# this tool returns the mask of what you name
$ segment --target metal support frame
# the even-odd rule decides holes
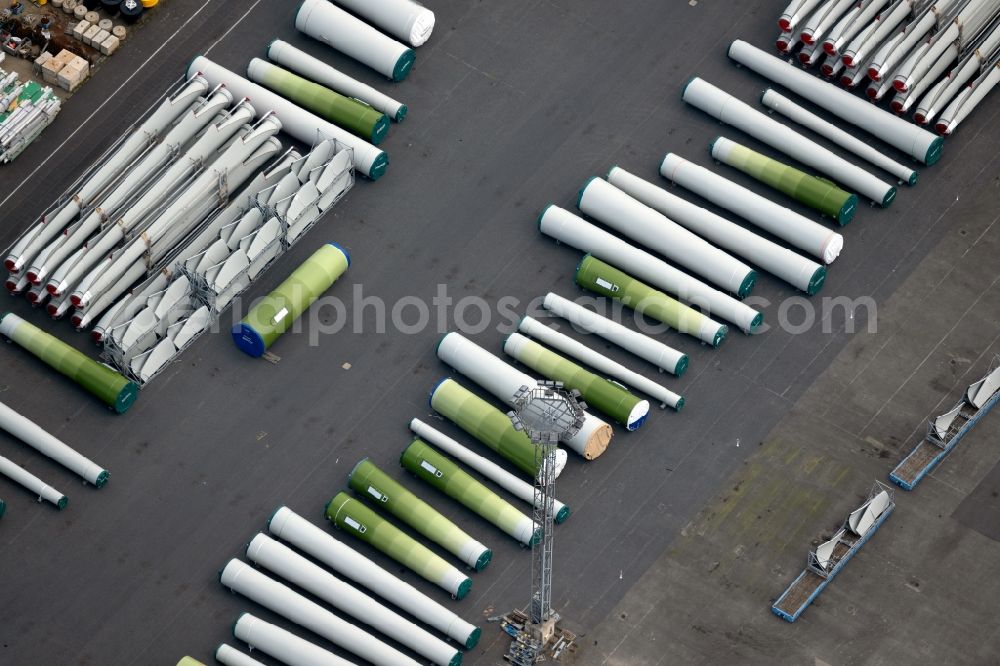
[[[964,392],[962,400],[956,406],[967,406],[975,411],[970,415],[960,413],[950,425],[945,437],[940,439],[936,432],[933,418],[928,419],[925,437],[914,448],[889,474],[890,481],[907,491],[913,490],[919,482],[937,466],[978,422],[1000,402],[1000,390],[998,390],[977,410],[966,402]],[[912,457],[916,455],[926,445],[930,445],[940,450],[911,478],[903,477],[903,471]],[[985,376],[988,376],[1000,366],[1000,354],[995,354]]]
[[[771,606],[772,613],[789,622],[795,622],[801,614],[819,595],[847,563],[874,534],[891,514],[895,510],[894,490],[888,485],[876,479],[864,503],[866,503],[885,490],[890,499],[885,509],[864,534],[858,536],[852,540],[844,539],[840,542],[850,545],[849,549],[827,569],[820,567],[814,550],[809,552],[806,567],[785,590]],[[813,590],[798,607],[789,612],[780,607],[797,586],[815,584],[808,579],[811,573],[820,579]],[[848,530],[848,518],[838,530]]]
[[[929,418],[927,422],[925,439],[942,449],[947,449],[953,440],[968,427],[970,423],[977,419],[979,413],[987,406],[984,404],[982,409],[969,405],[974,412],[968,416],[960,412],[952,422],[943,438],[938,436],[934,424],[935,418]],[[1000,367],[1000,355],[994,355],[985,377]],[[968,405],[964,392],[961,400],[953,406],[951,410]]]
[[[561,382],[540,381],[534,389],[522,385],[513,397],[514,410],[508,414],[516,429],[526,432],[534,445],[537,472],[534,483],[533,521],[541,531],[540,539],[532,547],[531,579],[532,583],[527,613],[532,630],[522,637],[515,636],[508,657],[517,666],[529,666],[542,658],[548,634],[560,617],[552,608],[552,590],[553,586],[556,453],[558,443],[574,436],[583,425],[585,417],[579,391],[566,391]]]
[[[542,527],[542,535],[539,543],[532,548],[532,574],[533,588],[530,599],[529,616],[533,623],[540,624],[550,619],[553,613],[551,603],[552,595],[554,529],[555,457],[556,441],[537,442],[535,451],[540,473],[534,484],[534,496],[533,517],[534,523]]]
[[[334,141],[333,159],[345,150],[349,152],[348,168],[349,180],[342,193],[330,202],[318,218],[302,229],[294,239],[288,239],[289,224],[285,216],[278,213],[274,207],[262,203],[274,186],[248,196],[243,212],[255,207],[262,212],[264,220],[274,217],[279,220],[281,231],[275,242],[280,243],[280,249],[261,266],[257,267],[257,272],[239,284],[237,291],[230,293],[220,302],[220,295],[201,274],[185,265],[191,258],[181,261],[182,249],[176,250],[166,262],[158,261],[154,267],[156,273],[165,272],[170,276],[170,282],[182,275],[188,279],[191,286],[191,292],[185,304],[192,313],[203,305],[207,306],[214,321],[225,310],[235,297],[244,292],[252,282],[298,241],[352,188],[355,181],[353,150],[332,138],[320,135],[316,144],[328,138]],[[162,372],[162,368],[144,381],[131,372],[131,359],[148,354],[158,341],[163,331],[157,331],[153,338],[143,337],[144,349],[135,351],[120,349],[112,333],[105,337],[103,356],[120,371],[143,386]],[[208,227],[226,207],[220,204],[203,221],[176,245],[183,248]],[[227,184],[220,175],[220,191],[228,192]],[[178,356],[200,336],[196,336],[178,351]],[[129,324],[130,320],[117,325],[109,333]],[[290,148],[273,162],[280,163],[283,157],[289,153]],[[295,161],[302,162],[308,158],[308,153]],[[329,160],[316,168],[323,168],[329,164]],[[230,224],[239,223],[238,218]],[[161,212],[162,206],[155,213]]]
[[[63,208],[66,204],[96,172],[141,125],[145,121],[153,114],[163,101],[177,93],[187,82],[186,77],[181,77],[168,86],[164,94],[159,97],[127,128],[91,163],[89,167],[66,188],[28,227],[5,251],[4,255],[9,254],[11,250],[22,237],[34,230],[38,223],[45,221],[51,216]],[[149,141],[146,146],[127,167],[122,169],[122,173],[118,178],[122,178],[129,168],[145,156],[155,142]],[[76,219],[81,220],[94,209],[88,207],[82,208]],[[114,186],[115,179],[108,187]]]

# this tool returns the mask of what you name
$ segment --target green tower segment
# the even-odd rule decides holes
[[[532,519],[517,509],[463,470],[454,462],[420,439],[416,437],[403,452],[400,461],[403,467],[425,482],[444,493],[525,545],[532,546],[540,539],[540,528],[536,529]]]
[[[338,528],[362,540],[410,569],[427,580],[441,587],[458,599],[465,597],[471,588],[472,582],[469,577],[357,500],[340,491],[326,506],[326,515]]]
[[[389,476],[366,458],[360,461],[349,475],[349,487],[358,494],[377,506],[383,507],[386,511],[430,540],[456,556],[477,571],[483,570],[492,558],[492,551],[477,541],[432,507]]]
[[[645,420],[649,411],[649,402],[631,393],[620,385],[586,370],[580,366],[519,333],[514,333],[508,337],[504,344],[504,352],[548,379],[560,382],[568,389],[578,390],[587,404],[624,425],[631,431],[639,428]]]
[[[533,478],[538,475],[540,460],[536,460],[535,446],[525,432],[516,430],[509,417],[453,380],[445,379],[437,385],[431,394],[430,403],[433,409],[456,424],[469,434],[509,461]],[[566,452],[560,450],[561,455],[556,464],[560,470],[565,463]]]
[[[747,174],[759,181],[785,194],[811,208],[835,219],[840,226],[846,225],[853,217],[858,207],[858,196],[841,189],[829,180],[808,174],[723,137],[718,137],[710,143],[710,152],[714,158]]]
[[[574,281],[582,288],[619,301],[631,308],[679,331],[697,337],[717,348],[725,338],[729,329],[724,325],[714,322],[710,318],[641,282],[612,266],[588,254],[577,267]]]
[[[270,89],[298,105],[368,141],[377,146],[386,137],[390,124],[389,117],[368,105],[355,99],[348,97],[259,58],[254,58],[248,66],[247,74],[249,79]]]
[[[126,412],[138,397],[139,386],[112,369],[94,360],[50,334],[45,332],[12,313],[0,315],[0,333],[31,353],[47,364],[83,387],[120,414]]]
[[[350,266],[350,257],[346,250],[332,242],[324,245],[299,266],[288,278],[250,310],[240,323],[233,327],[232,336],[237,347],[251,356],[259,357],[284,333],[288,330],[319,296],[323,294]]]

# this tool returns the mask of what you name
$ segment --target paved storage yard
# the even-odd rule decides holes
[[[734,331],[718,351],[668,332],[663,339],[691,355],[691,368],[681,380],[659,377],[688,400],[682,413],[656,411],[638,433],[618,432],[607,454],[590,464],[572,457],[557,492],[575,513],[558,531],[554,604],[582,636],[578,664],[856,663],[991,664],[1000,658],[998,559],[1000,416],[990,415],[914,493],[896,492],[897,512],[794,625],[772,616],[769,605],[801,569],[813,540],[830,533],[920,437],[926,417],[950,407],[1000,350],[998,278],[1000,141],[996,103],[982,106],[946,144],[944,157],[886,211],[864,207],[843,232],[847,243],[819,296],[873,297],[878,307],[877,333],[868,333],[865,309],[846,319],[841,309],[799,335],[776,328],[752,339]],[[576,297],[571,274],[580,254],[539,236],[534,220],[547,202],[571,207],[584,180],[615,165],[660,183],[655,167],[668,150],[710,167],[707,144],[718,133],[760,147],[680,102],[681,86],[696,74],[751,102],[765,82],[729,63],[724,51],[734,37],[771,47],[779,3],[546,1],[430,2],[439,22],[408,80],[394,86],[293,31],[295,3],[171,0],[127,46],[129,57],[111,59],[15,166],[0,171],[0,245],[5,247],[201,52],[238,72],[276,36],[292,42],[406,101],[411,112],[382,145],[392,158],[385,178],[359,184],[312,233],[259,279],[248,296],[264,295],[321,243],[332,239],[348,248],[355,263],[332,292],[353,305],[352,284],[390,304],[407,295],[429,300],[446,284],[449,296],[516,297],[518,315],[548,290]],[[396,464],[411,417],[428,418],[427,392],[449,371],[433,355],[439,331],[377,333],[370,308],[361,335],[347,329],[308,345],[309,330],[276,344],[277,364],[251,360],[232,345],[225,312],[221,334],[205,336],[147,388],[131,412],[119,417],[15,347],[0,353],[0,398],[111,471],[112,480],[101,490],[81,486],[73,475],[3,436],[0,451],[70,495],[68,510],[59,513],[4,484],[8,510],[0,525],[0,664],[172,664],[185,653],[206,661],[242,610],[275,617],[221,587],[216,575],[282,502],[321,525],[323,504],[346,485],[346,474],[363,455],[404,479]],[[410,480],[409,485],[495,551],[494,561],[459,603],[360,544],[357,548],[485,629],[481,644],[466,655],[466,664],[498,664],[507,639],[483,618],[526,603],[531,555],[490,526]],[[771,325],[792,288],[764,275],[755,292]],[[10,309],[85,348],[86,339],[12,298]],[[493,325],[469,337],[498,354],[504,334]],[[716,166],[716,171],[765,193],[741,174]],[[635,360],[608,347],[608,354],[631,365]]]

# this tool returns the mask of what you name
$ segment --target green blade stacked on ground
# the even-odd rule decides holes
[[[250,80],[274,91],[298,105],[368,141],[377,146],[385,137],[391,123],[387,116],[364,103],[336,92],[259,58],[254,58],[248,66],[247,75]]]
[[[658,291],[588,253],[578,266],[575,275],[575,282],[584,289],[620,301],[625,305],[653,319],[710,344],[717,348],[725,338],[728,331],[727,327],[712,320],[703,314]]]
[[[440,382],[431,393],[430,404],[432,408],[532,477],[536,477],[539,472],[541,459],[536,457],[535,447],[526,433],[516,430],[509,417],[453,380],[445,379]],[[559,449],[556,458],[557,476],[565,464],[566,452]]]
[[[326,515],[338,528],[362,540],[410,569],[427,580],[441,587],[458,599],[464,598],[471,588],[472,581],[459,570],[367,507],[341,491],[327,504]]]
[[[540,538],[540,528],[536,529],[532,519],[521,512],[463,470],[455,463],[419,438],[415,438],[403,452],[400,461],[403,467],[424,481],[462,504],[525,545],[534,545]]]
[[[484,569],[492,558],[492,551],[471,537],[454,523],[389,476],[366,458],[359,462],[349,475],[349,487],[369,501],[382,508],[433,542],[460,558],[464,563],[478,571]]]
[[[568,389],[578,390],[588,405],[607,415],[626,426],[628,430],[636,430],[641,426],[649,412],[649,402],[631,393],[620,385],[588,371],[578,365],[519,333],[514,333],[508,337],[504,344],[504,352],[549,379],[560,382]]]
[[[254,357],[259,357],[282,335],[292,327],[294,323],[350,266],[350,257],[346,250],[334,243],[327,243],[322,246],[297,268],[273,291],[254,306],[240,322],[232,328],[233,341],[242,352]]]
[[[131,407],[138,395],[139,389],[138,385],[106,366],[92,359],[50,334],[45,332],[12,313],[0,315],[0,333],[31,353],[53,368],[71,379],[99,398],[118,413],[124,413]]]
[[[711,142],[710,151],[714,158],[745,173],[813,209],[834,219],[842,226],[851,221],[857,209],[858,199],[856,195],[841,189],[829,180],[808,174],[750,149],[721,136]]]

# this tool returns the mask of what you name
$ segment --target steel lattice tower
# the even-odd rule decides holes
[[[558,443],[574,436],[583,424],[584,414],[578,391],[567,392],[559,382],[539,382],[536,388],[522,386],[514,396],[514,410],[509,415],[516,428],[525,432],[535,446],[536,467],[540,470],[534,480],[534,505],[533,518],[540,531],[540,538],[532,545],[532,585],[528,608],[529,622],[544,635],[543,625],[558,618],[551,605],[552,594],[554,539],[556,452]],[[529,660],[518,662],[531,665],[540,654],[546,641],[533,639],[533,653]]]

